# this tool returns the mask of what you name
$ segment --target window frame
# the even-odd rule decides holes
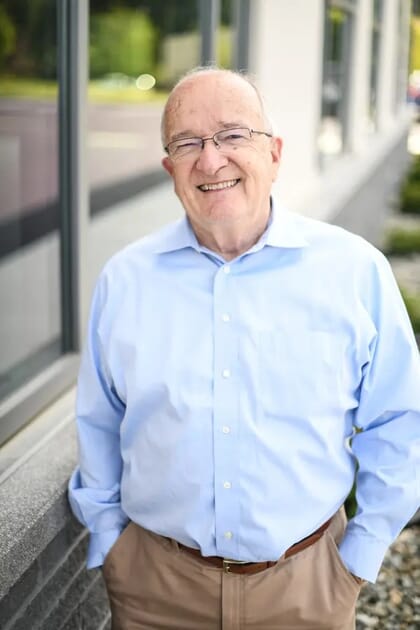
[[[352,80],[352,60],[354,49],[355,23],[357,18],[358,6],[358,0],[324,0],[324,19],[322,64],[321,87],[320,122],[322,124],[323,116],[323,91],[326,75],[326,67],[331,46],[331,42],[327,42],[326,38],[328,31],[328,11],[332,8],[342,9],[347,15],[349,20],[348,27],[344,33],[343,48],[343,58],[344,70],[342,74],[344,81],[342,81],[342,96],[338,105],[338,119],[341,125],[341,132],[342,150],[338,153],[334,154],[330,156],[323,153],[318,149],[318,162],[321,169],[324,169],[330,161],[338,159],[342,156],[349,152],[350,146],[350,115]]]
[[[80,141],[84,133],[83,122],[84,118],[83,111],[86,89],[88,5],[82,0],[63,0],[57,3],[58,128],[59,134],[59,172],[58,203],[60,211],[59,236],[60,240],[61,318],[61,356],[50,365],[36,374],[27,382],[0,401],[0,445],[9,439],[56,398],[74,385],[78,371],[81,321],[80,312],[80,233],[81,225],[80,216],[83,206],[83,198],[86,193],[86,184],[83,180],[84,161],[80,159],[82,153]]]

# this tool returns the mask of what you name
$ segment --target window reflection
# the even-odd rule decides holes
[[[123,189],[125,185],[131,188],[135,179],[161,168],[162,149],[159,142],[161,112],[168,92],[181,75],[200,63],[200,46],[198,4],[196,0],[185,0],[181,3],[164,0],[90,0],[90,74],[89,97],[89,173],[91,190],[114,185]]]
[[[230,69],[233,68],[234,63],[233,54],[233,44],[235,35],[234,30],[234,3],[230,0],[221,0],[221,15],[220,24],[217,33],[217,62],[219,66]]]
[[[408,6],[403,0],[398,0],[397,35],[397,51],[396,70],[395,109],[397,112],[406,101],[407,97],[407,85],[409,69],[409,39],[406,35],[406,25],[409,19]]]
[[[4,0],[0,5],[0,261],[0,291],[1,299],[0,322],[0,400],[59,356],[61,350],[59,209],[58,198],[58,108],[57,85],[57,25],[56,4],[48,0],[41,0],[37,2]]]
[[[318,146],[322,163],[344,151],[346,139],[347,94],[349,79],[349,66],[352,20],[352,13],[330,2],[326,2],[326,7],[324,37],[324,51],[321,119],[320,130],[318,138]]]
[[[383,0],[374,0],[373,7],[372,32],[371,43],[370,85],[369,124],[369,129],[373,132],[377,127],[377,95],[378,87],[379,65],[380,52],[381,34],[382,15],[383,9]]]

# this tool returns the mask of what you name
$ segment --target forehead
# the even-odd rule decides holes
[[[216,75],[191,76],[175,89],[169,99],[166,111],[165,131],[168,138],[172,135],[190,131],[199,134],[205,134],[211,131],[216,131],[225,125],[236,124],[242,124],[252,126],[263,123],[263,116],[259,99],[255,90],[249,83],[239,77]]]

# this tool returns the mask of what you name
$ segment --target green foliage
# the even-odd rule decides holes
[[[410,73],[415,70],[420,70],[420,17],[411,16],[411,35],[410,58]]]
[[[218,30],[217,41],[217,59],[218,65],[224,68],[232,68],[232,33],[230,28],[221,26]]]
[[[355,514],[357,509],[356,492],[356,485],[354,484],[350,493],[346,500],[344,505],[346,514],[348,519],[350,520]]]
[[[420,156],[416,156],[413,161],[407,174],[407,179],[411,181],[419,181],[420,183]]]
[[[169,34],[182,33],[196,29],[198,22],[198,7],[199,3],[195,0],[90,0],[90,8],[91,16],[98,13],[107,13],[115,8],[117,4],[121,7],[134,10],[140,10],[147,14],[162,36]],[[222,0],[222,15],[224,6],[226,0]]]
[[[334,23],[339,24],[343,24],[346,20],[346,16],[345,12],[341,8],[333,6],[331,6],[328,10],[328,16],[330,20]]]
[[[94,14],[91,19],[90,54],[90,74],[93,79],[112,73],[123,73],[132,77],[136,77],[143,73],[154,74],[155,64],[156,31],[149,17],[144,12],[118,8],[108,13]]]
[[[416,334],[420,334],[420,295],[411,293],[404,288],[400,288],[402,296],[406,306],[407,310],[413,329]]]
[[[408,214],[420,214],[420,182],[411,181],[404,184],[401,190],[400,199],[400,212]]]
[[[4,7],[0,5],[0,71],[4,68],[6,64],[7,57],[14,52],[16,44],[16,31],[13,23],[6,11]]]
[[[409,214],[420,214],[420,156],[416,156],[400,189],[400,211]]]
[[[395,228],[389,231],[386,238],[386,251],[388,255],[406,255],[414,253],[420,253],[420,227],[408,229],[400,228]]]

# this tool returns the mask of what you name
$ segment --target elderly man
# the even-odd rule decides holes
[[[386,259],[366,241],[343,230],[280,210],[270,196],[279,167],[282,141],[272,133],[258,91],[245,77],[225,70],[200,69],[183,78],[168,97],[162,125],[166,156],[163,160],[187,217],[127,247],[108,262],[100,276],[94,295],[87,341],[80,371],[77,410],[81,461],[70,482],[70,501],[76,515],[91,532],[87,567],[103,567],[115,630],[156,629],[200,630],[329,629],[348,630],[355,627],[355,605],[363,580],[375,581],[386,549],[419,505],[420,393],[419,356],[406,312]],[[342,506],[354,482],[356,470],[358,511],[347,525]]]

